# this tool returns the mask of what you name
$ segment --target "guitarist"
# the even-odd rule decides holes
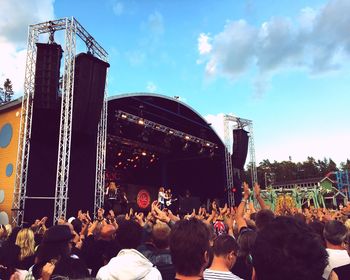
[[[173,198],[172,192],[170,188],[168,189],[167,189],[165,193],[166,195],[166,199],[165,203],[166,207],[167,208],[171,210],[173,212],[174,207],[174,203],[177,199],[178,198]]]

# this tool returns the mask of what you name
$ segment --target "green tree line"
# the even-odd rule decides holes
[[[270,160],[266,159],[259,163],[257,167],[257,172],[258,180],[259,184],[263,187],[272,183],[290,181],[294,180],[311,178],[324,177],[330,172],[342,170],[350,170],[350,161],[348,158],[345,162],[341,162],[339,166],[331,159],[324,158],[323,160],[317,160],[312,157],[307,157],[307,161],[299,162],[285,161],[279,162],[275,161],[271,162]],[[245,179],[249,182],[251,181],[250,174],[250,166],[248,163],[248,167],[244,175]]]

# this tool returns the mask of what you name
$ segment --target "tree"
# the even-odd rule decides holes
[[[346,162],[342,162],[340,163],[340,167],[342,171],[349,170],[350,170],[350,161],[348,158]]]
[[[0,87],[0,104],[4,103],[5,102],[5,98],[4,91],[2,87]]]
[[[13,94],[14,94],[13,89],[12,83],[10,79],[8,78],[7,78],[4,83],[4,89],[3,87],[4,97],[4,102],[8,102],[11,101]]]

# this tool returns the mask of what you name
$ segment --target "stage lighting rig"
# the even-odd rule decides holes
[[[183,139],[184,139],[188,142],[191,142],[196,143],[209,148],[217,148],[217,145],[214,143],[206,140],[186,133],[169,127],[163,125],[143,118],[120,110],[117,110],[115,115],[118,119],[122,119],[136,124],[141,124],[142,121],[142,125],[146,128],[149,128],[163,133],[169,135]]]

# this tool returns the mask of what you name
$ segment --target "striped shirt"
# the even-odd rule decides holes
[[[239,277],[233,274],[232,272],[228,271],[219,271],[208,269],[207,268],[204,272],[203,276],[204,280],[244,280]]]

